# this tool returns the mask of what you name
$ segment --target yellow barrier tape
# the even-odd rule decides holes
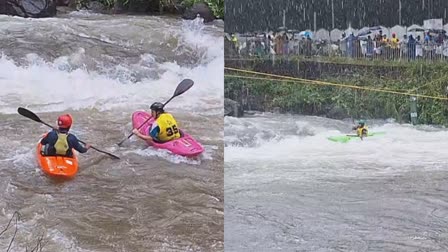
[[[407,96],[433,99],[438,100],[448,100],[448,97],[432,96],[428,95],[416,94],[411,94],[407,92],[404,92],[389,90],[380,89],[376,88],[364,87],[353,85],[332,83],[328,82],[313,80],[304,79],[286,76],[277,75],[258,72],[247,70],[225,67],[225,69],[235,71],[261,75],[278,78],[282,79],[277,79],[258,77],[245,76],[237,75],[233,75],[225,74],[226,77],[239,78],[245,79],[266,80],[286,82],[305,82],[309,84],[319,85],[326,86],[332,86],[348,88],[362,90],[394,94]]]
[[[309,58],[295,58],[281,57],[277,55],[276,54],[275,60],[292,60],[302,62],[313,62],[326,64],[345,65],[364,66],[368,66],[366,67],[372,66],[374,67],[379,65],[379,61],[369,62],[353,62],[349,60],[343,61],[333,61],[323,58],[325,59],[319,58],[321,59]],[[266,60],[272,61],[272,59],[266,58],[226,58],[223,60],[238,61],[255,61]],[[406,67],[403,63],[397,62],[392,62],[388,61],[386,65],[380,65],[380,66],[384,67],[397,68],[402,68]]]

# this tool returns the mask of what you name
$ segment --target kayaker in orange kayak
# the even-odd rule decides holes
[[[47,134],[40,142],[43,146],[43,154],[46,156],[63,156],[72,157],[73,153],[72,148],[81,153],[85,153],[90,148],[90,144],[87,144],[84,146],[81,145],[77,137],[69,132],[73,120],[71,115],[66,114],[58,117],[57,123],[59,128],[58,130],[54,129]]]
[[[133,129],[133,133],[142,139],[152,143],[153,141],[160,142],[167,142],[181,137],[181,135],[177,125],[177,123],[173,116],[169,113],[165,112],[163,108],[165,105],[159,102],[155,102],[150,106],[151,112],[151,116],[156,119],[148,133],[148,135],[141,134],[137,129]]]

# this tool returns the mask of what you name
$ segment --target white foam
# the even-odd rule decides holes
[[[89,250],[83,249],[77,246],[77,242],[72,238],[70,238],[65,235],[60,231],[56,229],[49,229],[47,235],[47,239],[51,239],[51,241],[62,247],[67,251],[80,252],[91,252],[91,250]]]
[[[34,54],[29,54],[26,60],[29,65],[20,65],[4,55],[0,55],[0,113],[15,114],[18,106],[31,106],[35,112],[61,111],[69,109],[76,110],[95,107],[100,110],[112,110],[116,108],[132,107],[138,104],[149,104],[155,101],[165,101],[172,95],[178,83],[185,78],[189,78],[195,81],[195,85],[183,95],[176,98],[168,105],[170,109],[180,108],[185,109],[192,113],[222,114],[223,86],[224,75],[223,70],[224,65],[223,40],[221,36],[208,34],[203,32],[203,24],[200,25],[186,20],[181,27],[176,30],[179,42],[205,52],[202,62],[195,66],[181,66],[175,62],[154,63],[154,55],[148,54],[141,55],[142,61],[155,67],[164,72],[156,79],[144,79],[135,83],[132,74],[132,66],[122,65],[115,66],[111,69],[100,69],[103,71],[94,71],[83,68],[85,53],[84,48],[79,48],[70,55],[63,56],[48,62]],[[99,39],[115,43],[121,43],[112,40],[106,35]],[[109,71],[115,71],[115,75],[105,75]]]
[[[304,172],[303,167],[313,167],[311,173],[317,173],[336,174],[342,176],[360,176],[376,174],[408,172],[415,169],[424,170],[436,170],[445,169],[448,162],[448,130],[430,126],[416,127],[391,123],[377,126],[370,125],[370,132],[387,132],[384,136],[366,138],[364,141],[354,140],[347,143],[340,143],[329,141],[326,137],[347,134],[350,130],[350,125],[346,125],[348,132],[341,132],[330,127],[325,128],[307,118],[302,118],[303,122],[297,124],[311,129],[308,135],[300,135],[285,133],[285,126],[291,125],[289,122],[285,123],[285,118],[281,118],[277,123],[276,136],[270,139],[261,139],[254,145],[237,144],[240,139],[248,135],[259,137],[270,119],[259,118],[226,119],[226,127],[229,123],[235,126],[230,132],[226,129],[225,163],[252,163],[268,169],[280,169],[280,167],[297,167],[297,170]],[[253,130],[243,129],[245,124],[250,124]],[[326,169],[331,166],[334,169]]]
[[[131,153],[139,155],[145,157],[158,157],[168,161],[172,163],[177,164],[184,163],[194,165],[200,165],[201,163],[201,159],[194,159],[176,155],[172,153],[167,150],[161,149],[156,149],[149,147],[148,148],[129,151],[124,152],[125,156]]]

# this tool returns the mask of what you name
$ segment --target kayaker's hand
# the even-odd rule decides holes
[[[85,147],[86,149],[90,149],[91,147],[91,145],[90,144],[86,144]]]
[[[138,136],[140,135],[139,131],[137,129],[133,129],[132,133],[133,133]]]

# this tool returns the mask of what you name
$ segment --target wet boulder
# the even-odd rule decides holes
[[[107,13],[107,7],[102,3],[98,1],[89,1],[85,7],[88,10],[97,13]]]
[[[56,0],[56,5],[59,6],[69,6],[72,2],[76,2],[73,0]]]
[[[328,111],[325,116],[328,118],[337,119],[341,120],[346,118],[350,117],[347,110],[337,105],[335,105],[328,109]]]
[[[203,3],[195,3],[191,8],[187,8],[184,12],[182,16],[182,18],[189,20],[193,20],[198,16],[202,17],[204,19],[204,23],[211,22],[215,20],[216,18],[213,13],[211,9],[207,4]]]
[[[19,16],[27,18],[33,18],[52,17],[56,15],[56,1],[50,0],[0,0],[0,14],[3,14],[15,16]]]
[[[226,98],[225,97],[224,106],[224,114],[225,116],[242,117],[244,113],[242,107],[239,103],[233,100]]]
[[[145,13],[149,11],[151,6],[155,1],[141,0],[130,0],[129,2],[128,11],[131,13]]]
[[[116,0],[114,5],[112,9],[112,13],[117,14],[121,14],[126,12],[126,8],[123,2],[118,0]]]

